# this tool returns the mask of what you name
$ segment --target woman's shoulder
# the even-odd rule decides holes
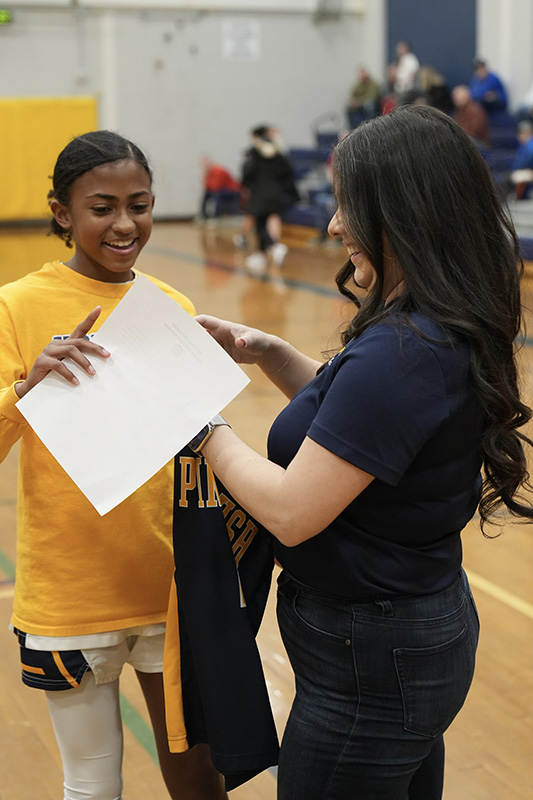
[[[367,328],[347,345],[344,351],[348,357],[353,352],[360,356],[363,352],[370,358],[380,358],[386,360],[399,358],[403,360],[407,358],[417,361],[424,355],[442,362],[451,359],[469,362],[469,346],[466,340],[450,329],[420,312],[415,311],[408,314],[394,313]]]

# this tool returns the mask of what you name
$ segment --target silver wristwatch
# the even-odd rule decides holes
[[[201,451],[210,437],[215,427],[222,425],[229,426],[229,423],[220,415],[216,415],[213,419],[209,421],[193,439],[189,442],[188,446],[193,452],[197,453]]]

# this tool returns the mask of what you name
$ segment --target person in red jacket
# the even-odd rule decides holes
[[[201,219],[214,218],[220,216],[224,201],[231,203],[237,209],[240,197],[241,185],[230,173],[227,169],[211,160],[207,155],[201,159],[204,192],[201,205]]]

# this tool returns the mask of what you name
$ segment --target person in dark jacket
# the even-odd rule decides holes
[[[282,264],[288,248],[281,240],[281,216],[285,208],[298,199],[292,167],[288,158],[282,153],[279,131],[275,128],[264,125],[253,130],[251,134],[251,146],[246,154],[242,172],[242,183],[248,194],[246,214],[254,218],[259,249],[246,258],[246,266],[253,271],[263,271],[267,265],[267,256],[271,256],[273,263],[278,266]]]

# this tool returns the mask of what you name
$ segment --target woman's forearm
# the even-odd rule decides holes
[[[290,399],[304,386],[314,378],[321,363],[303,354],[287,342],[276,336],[272,336],[272,341],[261,360],[257,363],[267,377]]]
[[[228,426],[218,426],[202,448],[202,452],[215,474],[239,503],[283,544],[290,547],[300,544],[325,529],[374,478],[370,475],[332,453],[306,437],[298,452],[286,469],[268,460],[247,446]]]

